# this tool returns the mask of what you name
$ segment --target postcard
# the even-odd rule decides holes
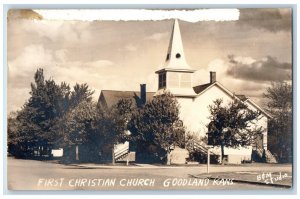
[[[117,190],[127,191],[170,190],[289,190],[293,188],[293,67],[293,7],[275,8],[220,8],[164,9],[10,9],[7,15],[7,190]]]

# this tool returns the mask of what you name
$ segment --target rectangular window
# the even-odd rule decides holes
[[[163,73],[159,74],[159,89],[162,88],[166,87],[166,73]]]

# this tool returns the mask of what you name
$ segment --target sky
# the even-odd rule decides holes
[[[34,10],[10,10],[8,14],[7,36],[8,90],[7,96],[8,112],[19,110],[30,96],[30,83],[34,81],[33,77],[35,72],[39,68],[43,68],[46,79],[52,78],[58,83],[64,81],[73,86],[77,83],[87,83],[95,92],[93,100],[97,101],[101,90],[133,90],[138,91],[142,83],[147,83],[147,91],[156,91],[158,83],[156,71],[163,66],[174,21],[174,17],[179,18],[179,23],[186,60],[191,67],[197,71],[194,75],[194,85],[209,83],[209,71],[216,71],[218,81],[228,89],[237,94],[244,94],[263,107],[265,103],[263,94],[272,81],[291,81],[292,66],[291,9],[274,9],[234,9],[221,12],[213,10],[202,10],[195,12],[190,11],[168,13],[157,10],[150,14],[135,13],[122,15],[116,11],[112,14],[114,21],[100,14],[95,9],[91,12],[84,10],[69,11],[65,13],[61,11]],[[125,21],[121,18],[126,16],[133,16]]]

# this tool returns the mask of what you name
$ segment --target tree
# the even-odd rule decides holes
[[[53,79],[45,80],[43,72],[43,69],[39,68],[34,75],[34,83],[31,83],[30,97],[13,120],[12,117],[9,122],[8,132],[11,139],[12,143],[18,143],[18,156],[29,157],[34,155],[34,151],[38,152],[40,156],[45,155],[50,155],[50,151],[55,141],[59,138],[59,134],[54,128],[59,118],[63,115],[66,110],[66,104],[68,100],[69,88],[65,82],[58,86]],[[14,124],[18,124],[16,128],[13,127]],[[12,132],[15,136],[11,136]]]
[[[269,133],[268,139],[269,149],[276,155],[280,162],[291,162],[292,160],[292,100],[292,87],[290,83],[284,82],[273,82],[270,87],[269,86],[263,96],[267,99],[267,109],[273,117],[269,121]]]
[[[67,132],[66,122],[71,113],[75,109],[83,102],[89,103],[92,102],[92,96],[94,92],[90,89],[86,83],[80,84],[76,83],[72,91],[70,89],[69,84],[68,86],[65,82],[61,82],[61,91],[65,97],[61,99],[60,99],[62,107],[62,113],[56,122],[53,127],[54,131],[59,133],[59,137],[55,142],[56,147],[66,146],[66,142],[64,142],[63,138]],[[83,108],[85,107],[81,107],[79,108]]]
[[[95,126],[95,123],[97,116],[96,104],[90,101],[83,100],[85,101],[80,102],[77,106],[69,110],[64,119],[63,125],[64,133],[63,137],[64,139],[65,149],[70,148],[76,147],[76,160],[79,160],[79,146],[82,145],[90,146],[91,147],[97,145],[99,138],[95,135],[97,134],[97,130]],[[95,150],[89,150],[92,151],[97,152],[97,146]],[[93,157],[94,154],[90,153],[89,156]]]
[[[127,125],[132,116],[132,114],[134,110],[131,100],[121,99],[117,102],[117,104],[112,107],[109,115],[114,124],[115,127],[114,128],[115,135],[112,136],[113,140],[112,142],[115,144],[117,144],[119,142],[124,142],[129,140],[131,138],[130,137],[127,131],[128,131],[128,129]]]
[[[22,135],[20,135],[20,133],[19,129],[21,128],[21,124],[17,117],[19,113],[20,112],[11,112],[9,116],[7,121],[8,123],[8,134],[7,132],[8,137],[7,138],[8,152],[12,155],[16,157],[19,157],[23,155],[20,150],[21,144],[22,143],[23,143],[22,139]]]
[[[127,125],[129,120],[130,120],[133,110],[132,102],[129,100],[124,99],[120,99],[117,103],[110,108],[105,110],[101,109],[100,110],[100,116],[98,119],[97,126],[98,124],[98,130],[101,134],[103,139],[104,139],[105,147],[111,148],[112,153],[112,161],[113,165],[115,163],[114,154],[114,146],[119,143],[124,143],[124,142],[129,140],[130,136],[127,130],[128,130]]]
[[[238,100],[235,100],[227,105],[222,105],[223,101],[222,99],[217,99],[209,107],[210,115],[209,119],[212,121],[208,125],[208,145],[221,146],[221,160],[224,165],[224,147],[231,147],[235,148],[241,146],[247,146],[251,144],[252,140],[254,140],[256,136],[262,133],[262,127],[255,127],[255,120],[257,120],[261,113],[252,110],[248,108],[246,104]]]
[[[98,158],[97,151],[98,151],[101,140],[97,134],[95,121],[96,122],[99,114],[96,105],[92,100],[92,96],[94,92],[89,87],[86,83],[80,84],[76,83],[72,91],[69,91],[67,100],[64,101],[65,107],[65,114],[61,116],[57,122],[55,127],[56,131],[60,133],[60,139],[56,140],[56,145],[64,148],[71,161],[74,147],[75,147],[75,159],[79,161],[79,145],[86,150],[81,149],[81,152],[88,151],[88,158],[82,158],[85,156],[81,155],[81,160],[89,161]]]
[[[164,94],[156,96],[153,100],[147,103],[143,107],[139,109],[133,114],[132,118],[129,123],[129,128],[132,134],[133,139],[141,144],[146,146],[153,145],[161,149],[166,153],[167,159],[166,163],[169,165],[171,160],[170,159],[170,153],[173,147],[177,146],[181,146],[184,141],[184,128],[182,123],[179,118],[179,107],[178,103],[174,97],[169,93],[164,93]]]
[[[81,102],[91,103],[94,91],[91,91],[87,84],[76,84],[71,92],[70,87],[67,83],[63,82],[59,85],[52,79],[45,80],[43,68],[39,68],[34,75],[34,81],[31,85],[30,97],[21,110],[16,113],[14,117],[9,117],[8,122],[9,152],[21,157],[30,157],[38,155],[50,155],[51,149],[54,147],[66,146],[66,144],[72,145],[71,142],[72,139],[68,139],[68,142],[64,142],[64,137],[75,133],[70,125],[70,120],[75,121],[81,119],[89,119],[87,114],[86,116],[79,111],[90,111],[85,109]],[[82,118],[73,118],[74,111],[80,113],[78,116],[82,116]],[[95,108],[93,113],[97,112]],[[78,123],[74,122],[73,126]]]
[[[80,103],[83,101],[90,101],[92,100],[92,96],[94,93],[95,92],[91,90],[86,83],[80,84],[76,83],[74,87],[73,86],[73,91],[71,92],[70,101],[70,107],[74,108],[75,107]]]

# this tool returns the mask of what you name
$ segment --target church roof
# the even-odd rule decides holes
[[[195,93],[198,94],[205,90],[207,88],[211,85],[211,83],[207,83],[207,84],[200,85],[193,87]]]
[[[188,70],[192,68],[187,64],[184,53],[180,30],[179,27],[178,20],[176,19],[174,23],[172,33],[171,35],[168,49],[166,59],[164,66],[164,68],[169,69],[175,69]]]
[[[242,101],[246,101],[248,98],[244,95],[234,95],[237,97]]]
[[[217,82],[211,83],[209,83],[200,85],[193,87],[193,88],[195,92],[198,96],[203,94],[207,90],[208,90],[214,86],[218,86],[221,89],[226,93],[232,97],[233,97],[237,98],[243,102],[247,102],[252,104],[254,107],[260,111],[265,115],[270,118],[271,117],[269,113],[268,113],[262,108],[254,102],[251,99],[244,95],[237,95],[230,91],[226,88],[220,83],[216,81]]]
[[[98,104],[100,103],[101,105],[107,107],[105,108],[111,107],[115,104],[121,99],[127,99],[131,100],[133,105],[136,106],[141,103],[140,95],[140,91],[126,91],[108,90],[102,90],[99,99]],[[148,101],[152,100],[153,96],[156,93],[154,92],[146,92],[146,101]]]
[[[197,94],[196,94],[192,88],[161,88],[163,89],[159,89],[155,94],[155,96],[158,95],[160,95],[164,93],[165,92],[169,92],[176,97],[190,97],[188,98],[192,97],[192,98],[196,97]]]

